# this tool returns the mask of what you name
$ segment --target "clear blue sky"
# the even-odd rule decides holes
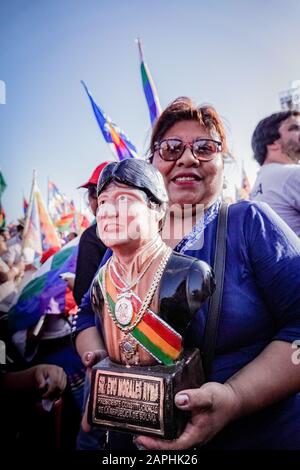
[[[137,48],[133,39],[139,35],[143,42],[146,59],[157,87],[162,107],[181,94],[191,96],[199,103],[206,102],[212,103],[225,119],[228,130],[231,150],[239,162],[243,159],[251,180],[255,175],[256,167],[252,159],[250,140],[255,124],[264,116],[279,109],[278,93],[288,87],[291,81],[300,78],[299,43],[300,0],[269,0],[264,3],[260,0],[116,0],[1,0],[0,5],[0,79],[6,83],[6,105],[0,105],[0,166],[8,186],[2,199],[8,222],[22,215],[22,191],[28,198],[33,168],[37,170],[39,185],[45,198],[47,177],[54,181],[61,190],[78,201],[76,187],[87,179],[94,167],[103,161],[112,158],[100,132],[79,80],[85,80],[96,101],[128,135],[143,154],[149,142],[150,122],[141,84]]]

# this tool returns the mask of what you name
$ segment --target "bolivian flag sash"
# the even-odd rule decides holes
[[[160,363],[167,365],[172,365],[178,358],[182,350],[182,337],[157,315],[148,308],[144,314],[141,320],[130,333],[141,346]],[[126,285],[117,277],[111,268],[109,276],[108,269],[110,269],[109,262],[108,265],[105,271],[105,287],[107,299],[112,314],[115,315],[115,305],[117,301],[117,297],[118,291],[111,281],[110,275],[115,285],[122,289]],[[133,316],[131,322],[133,324],[142,305],[142,301],[132,290],[130,299],[133,309]],[[106,266],[99,270],[98,280],[103,293],[103,269]],[[118,324],[117,320],[114,315],[114,320]]]

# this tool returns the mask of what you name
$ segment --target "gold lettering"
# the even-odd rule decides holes
[[[111,395],[115,396],[117,393],[118,382],[117,378],[112,377],[108,377],[107,384],[107,389],[106,391],[107,395]]]
[[[142,383],[143,382],[132,379],[119,379],[118,384],[118,396],[122,397],[123,398],[129,398],[137,400],[141,400],[142,390]]]
[[[146,401],[156,402],[158,400],[159,394],[159,385],[158,383],[144,382],[143,391],[143,400]]]
[[[107,393],[106,392],[106,377],[104,376],[100,376],[98,384],[98,393],[103,394]]]

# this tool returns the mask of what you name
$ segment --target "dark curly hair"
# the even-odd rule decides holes
[[[287,119],[292,116],[300,116],[300,112],[291,110],[275,113],[261,120],[256,127],[252,136],[251,144],[254,154],[254,159],[262,166],[266,158],[267,152],[267,146],[273,143],[280,138],[279,129],[281,123]]]
[[[111,162],[103,169],[99,177],[97,187],[97,197],[112,182],[116,181],[143,191],[148,196],[149,200],[159,205],[168,202],[168,197],[162,175],[156,168],[145,161],[141,159],[126,159],[119,162]]]
[[[217,133],[222,145],[222,153],[224,154],[228,153],[225,130],[222,121],[214,108],[208,105],[198,106],[188,97],[179,97],[172,102],[162,113],[156,122],[152,132],[151,140],[148,155],[149,160],[152,161],[155,148],[155,143],[160,141],[168,130],[177,122],[190,120],[192,121],[196,121],[202,126]]]

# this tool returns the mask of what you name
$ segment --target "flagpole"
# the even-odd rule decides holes
[[[49,207],[49,202],[50,198],[49,191],[49,176],[47,176],[47,209],[50,214]]]
[[[143,87],[145,96],[148,106],[150,117],[152,127],[161,113],[161,107],[158,96],[156,88],[149,69],[144,59],[142,44],[140,39],[136,37],[135,42],[137,43],[139,51],[142,82]]]
[[[141,42],[139,38],[136,38],[135,41],[137,43],[139,51],[140,61],[143,62],[144,62],[144,58],[142,46]]]
[[[24,209],[24,205],[25,193],[24,188],[22,188],[22,205],[24,216],[25,218],[26,216],[26,214]]]
[[[25,236],[28,230],[29,226],[30,216],[32,208],[34,196],[35,187],[36,183],[36,171],[34,168],[33,172],[31,189],[29,202],[28,207],[25,218],[25,222],[24,227],[22,239],[22,252],[23,254],[24,246]]]

